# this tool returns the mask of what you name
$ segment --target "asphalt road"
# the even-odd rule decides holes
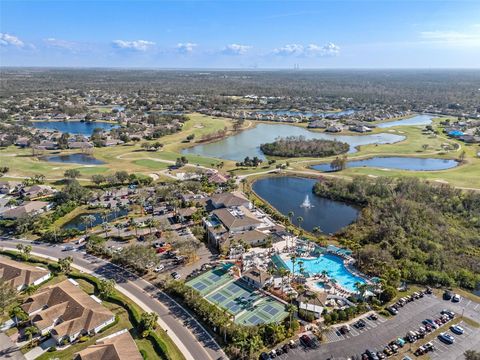
[[[181,344],[177,344],[187,359],[202,360],[215,360],[221,357],[227,358],[224,352],[206,330],[186,310],[157,288],[145,280],[115,265],[90,255],[77,251],[62,251],[62,246],[33,245],[32,253],[48,257],[61,258],[68,256],[73,256],[74,264],[105,278],[114,279],[123,292],[131,297],[133,301],[138,302],[138,300],[157,313],[161,319],[169,328],[169,335],[173,339],[177,338]],[[20,243],[32,243],[22,240],[0,238],[0,247],[13,248]],[[174,333],[172,337],[170,331]]]

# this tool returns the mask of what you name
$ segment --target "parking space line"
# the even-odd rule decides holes
[[[477,309],[480,305],[480,304],[476,304],[476,307],[475,305],[474,310],[478,310]]]

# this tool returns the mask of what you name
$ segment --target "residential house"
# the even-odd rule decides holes
[[[74,358],[76,360],[143,360],[143,358],[139,351],[134,340],[126,328],[125,329],[98,340],[97,339],[96,343],[77,353]]]
[[[29,198],[33,200],[36,199],[46,197],[52,195],[56,193],[56,189],[53,189],[52,187],[45,185],[33,185],[33,186],[26,188],[22,189],[21,194],[22,192],[22,195]]]
[[[43,268],[33,266],[20,262],[12,260],[6,257],[0,256],[0,279],[1,279],[19,291],[20,291],[30,286],[36,286],[48,280],[51,276],[51,272]]]
[[[115,315],[109,310],[102,305],[100,300],[92,295],[91,297],[81,289],[75,281],[68,279],[59,283],[40,290],[28,298],[21,307],[29,315],[32,325],[38,328],[42,335],[50,333],[52,337],[57,343],[61,343],[65,340],[71,342],[84,335],[94,335],[115,321]]]
[[[328,132],[337,133],[335,132],[340,132],[342,131],[342,127],[337,125],[334,125],[327,127],[325,131]]]
[[[16,181],[0,181],[0,194],[9,194],[13,192],[17,187],[21,185],[21,183]]]
[[[48,202],[38,201],[29,201],[20,206],[10,209],[0,214],[0,217],[4,219],[10,219],[15,220],[21,218],[27,217],[27,216],[40,214],[50,209],[50,205]]]

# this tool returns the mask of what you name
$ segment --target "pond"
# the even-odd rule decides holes
[[[320,139],[335,140],[345,142],[350,145],[350,153],[356,152],[355,147],[363,145],[374,144],[389,144],[405,140],[404,136],[393,134],[383,133],[364,135],[345,135],[314,132],[301,127],[283,124],[267,124],[259,123],[256,127],[249,129],[215,142],[197,145],[183,150],[183,154],[197,154],[203,156],[237,161],[241,161],[247,156],[252,157],[256,156],[262,159],[266,159],[260,148],[261,144],[275,141],[276,137],[297,136],[303,136],[308,139]]]
[[[407,126],[424,125],[428,125],[432,123],[432,118],[434,118],[430,115],[420,114],[412,117],[407,118],[398,120],[381,123],[376,126],[379,128],[388,128],[396,126]]]
[[[347,161],[347,168],[364,167],[369,167],[418,171],[428,171],[443,170],[455,167],[460,164],[455,160],[448,159],[430,158],[402,157],[374,157],[366,159]],[[324,172],[332,172],[332,170],[329,163],[320,164],[311,166],[312,169]]]
[[[331,115],[340,116],[344,116],[353,114],[356,111],[349,109],[348,110],[338,111],[337,112],[333,111],[319,112],[309,111],[305,112],[301,111],[281,110],[259,110],[254,112],[258,114],[264,114],[268,115],[271,114],[281,116],[294,116],[315,117],[313,116],[319,117],[323,117]]]
[[[74,153],[76,154],[72,154],[54,155],[41,157],[40,159],[44,161],[50,162],[69,163],[79,164],[94,165],[98,165],[106,163],[97,159],[93,156],[88,154],[78,153]]]
[[[359,213],[359,209],[349,204],[320,197],[313,194],[312,189],[317,180],[308,178],[290,177],[270,177],[256,180],[252,187],[255,193],[269,203],[281,213],[287,217],[290,211],[294,211],[293,223],[300,226],[308,231],[312,231],[314,227],[319,227],[323,233],[335,233],[356,220]],[[311,207],[305,207],[305,201],[307,196],[310,203]],[[304,219],[300,225],[297,220],[300,215]]]
[[[76,229],[82,231],[86,230],[86,224],[82,220],[83,216],[92,215],[95,219],[92,224],[88,223],[88,227],[95,226],[102,224],[104,220],[102,216],[103,212],[96,212],[94,213],[80,214],[75,217],[64,225],[63,225],[62,229]],[[115,212],[108,212],[106,220],[109,222],[114,220],[117,218],[124,216],[128,214],[128,209],[120,209]]]
[[[118,125],[110,123],[102,122],[92,122],[70,121],[39,121],[37,122],[32,122],[32,126],[39,129],[43,129],[56,130],[63,133],[67,133],[77,135],[83,135],[88,136],[92,135],[95,128],[99,128],[103,130],[108,131],[114,128],[118,127]]]

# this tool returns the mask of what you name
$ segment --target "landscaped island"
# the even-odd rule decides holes
[[[260,148],[264,154],[272,156],[287,157],[323,157],[332,156],[348,152],[350,147],[347,143],[334,140],[314,139],[307,139],[303,136],[290,136],[283,138],[277,138],[274,142],[270,143],[261,144]]]

